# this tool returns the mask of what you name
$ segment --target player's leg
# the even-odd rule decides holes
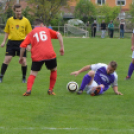
[[[22,83],[26,83],[26,79],[27,67],[26,57],[23,57],[24,61],[25,62],[21,65],[22,75]]]
[[[4,62],[3,63],[1,67],[0,79],[0,83],[2,83],[4,75],[7,69],[8,65],[10,62],[12,58],[12,56],[5,56]]]
[[[57,78],[57,68],[55,68],[51,70],[50,77],[50,81],[48,93],[50,95],[56,95],[53,91],[53,89],[55,85]]]
[[[103,92],[104,86],[102,83],[101,85],[99,85],[95,87],[92,88],[90,92],[90,95],[93,96],[99,95],[103,93],[104,91]]]
[[[132,57],[132,62],[130,64],[128,69],[128,73],[125,79],[127,80],[130,79],[134,70],[134,52],[133,50]]]
[[[57,78],[57,62],[56,58],[48,61],[45,61],[45,64],[47,68],[51,71],[50,76],[50,81],[48,93],[50,95],[55,95],[55,93],[53,91]]]
[[[40,62],[32,62],[31,70],[30,75],[28,78],[27,83],[27,91],[22,95],[25,96],[29,96],[31,94],[32,88],[33,85],[36,77],[38,73],[38,71],[40,71],[42,66],[44,63],[44,61]]]
[[[22,76],[22,83],[26,83],[26,78],[27,68],[26,55],[26,49],[23,56],[24,62],[21,66]],[[20,56],[20,47],[16,47],[17,55]],[[21,41],[17,43],[20,44],[21,42]],[[19,46],[20,45],[18,45],[18,46]]]
[[[95,72],[91,70],[91,71],[88,72],[88,74],[86,74],[83,78],[79,91],[76,93],[79,94],[79,95],[83,93],[83,89],[84,90],[86,86],[91,84],[94,78]]]
[[[22,95],[25,96],[29,96],[31,94],[33,83],[34,85],[34,81],[38,73],[38,71],[35,71],[31,70],[30,75],[28,78],[27,83],[27,91]]]
[[[6,49],[5,58],[3,63],[1,67],[0,79],[0,83],[2,83],[3,78],[8,66],[8,65],[10,62],[12,58],[15,54],[14,47],[13,49],[12,43],[13,42],[9,41],[7,43]]]

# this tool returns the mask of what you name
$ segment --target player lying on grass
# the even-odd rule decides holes
[[[76,93],[79,94],[79,95],[83,93],[83,89],[84,90],[89,94],[93,96],[102,94],[107,90],[109,89],[110,85],[112,85],[113,89],[115,93],[115,94],[119,95],[123,95],[122,93],[118,91],[118,85],[117,81],[118,77],[116,72],[115,71],[117,67],[117,63],[115,61],[111,61],[108,65],[101,63],[94,64],[85,66],[81,69],[77,71],[72,72],[71,75],[75,75],[76,76],[81,73],[83,72],[91,69],[92,70],[88,72],[83,78],[79,91]]]
[[[131,43],[132,57],[132,61],[129,66],[128,73],[126,77],[126,80],[129,80],[131,77],[133,73],[134,69],[134,28],[133,31],[131,39]]]
[[[35,79],[38,73],[38,71],[40,71],[43,64],[45,63],[46,67],[50,70],[50,83],[48,93],[50,95],[55,95],[55,93],[53,91],[54,86],[56,82],[57,76],[57,67],[56,54],[54,51],[51,41],[51,39],[58,39],[60,44],[60,54],[63,55],[64,55],[64,48],[62,35],[60,33],[53,30],[47,28],[43,25],[43,21],[39,19],[36,19],[34,23],[35,24],[35,28],[27,35],[26,39],[22,42],[20,46],[21,48],[20,53],[20,57],[19,62],[21,65],[24,61],[24,59],[23,57],[24,51],[28,44],[31,44],[31,55],[32,61],[31,72],[27,82],[27,91],[22,95],[27,96],[29,96],[31,93],[32,87]]]

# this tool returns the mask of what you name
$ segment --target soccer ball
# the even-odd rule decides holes
[[[69,92],[76,92],[77,91],[79,87],[77,83],[73,81],[72,81],[68,83],[66,87]]]

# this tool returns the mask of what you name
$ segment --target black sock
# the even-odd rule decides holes
[[[26,78],[27,66],[23,66],[21,67],[22,71],[23,79],[25,79]]]
[[[8,64],[3,63],[1,67],[1,72],[0,77],[4,77],[3,76],[5,73],[7,69],[8,65]]]

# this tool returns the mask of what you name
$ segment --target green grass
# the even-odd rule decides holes
[[[3,83],[0,84],[0,134],[89,134],[132,134],[134,131],[134,101],[133,97],[134,91],[134,77],[128,81],[123,80],[127,74],[128,67],[131,61],[131,55],[132,53],[130,49],[131,45],[131,39],[113,39],[105,38],[107,39],[93,38],[86,39],[80,38],[64,38],[65,52],[65,56],[60,56],[59,51],[59,45],[57,40],[53,40],[54,48],[57,54],[58,68],[58,73],[57,82],[54,90],[57,96],[48,96],[47,92],[49,85],[49,76],[50,72],[44,66],[38,75],[35,81],[32,92],[31,96],[27,97],[21,96],[26,90],[26,84],[21,83],[21,71],[20,66],[18,62],[19,58],[14,56],[9,66],[5,75]],[[86,65],[100,62],[104,63],[108,63],[112,60],[118,61],[118,67],[117,71],[119,78],[118,85],[119,83],[119,90],[125,95],[121,96],[115,95],[111,87],[104,95],[93,97],[84,93],[79,96],[74,93],[69,93],[66,88],[66,84],[70,81],[75,81],[80,84],[83,77],[87,72],[83,72],[83,73],[76,77],[70,75],[71,72],[79,69]],[[28,53],[27,64],[28,62],[28,70],[27,77],[29,76],[31,64],[30,53]],[[0,49],[1,56],[0,57],[1,65],[4,59],[5,47]],[[3,36],[1,36],[0,40],[2,43]]]

